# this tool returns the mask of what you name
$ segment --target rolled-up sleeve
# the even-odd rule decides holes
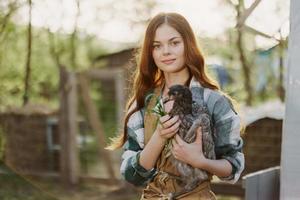
[[[231,163],[232,167],[232,172],[230,176],[226,177],[219,178],[222,180],[231,183],[235,183],[239,178],[241,174],[244,169],[244,162],[245,164],[244,154],[242,153],[243,141],[240,135],[240,131],[241,121],[239,116],[234,109],[229,99],[217,92],[212,92],[208,100],[208,106],[211,111],[213,124],[215,143],[215,151],[217,159],[226,159]]]
[[[139,164],[139,160],[140,154],[144,146],[144,132],[142,112],[138,111],[131,115],[128,121],[127,126],[127,131],[128,135],[127,140],[123,147],[125,152],[122,155],[122,161],[120,171],[125,180],[132,184],[136,186],[143,186],[147,184],[154,176],[156,172],[154,168],[150,170],[146,170],[144,167]]]

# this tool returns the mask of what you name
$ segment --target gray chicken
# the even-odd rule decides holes
[[[169,88],[168,96],[167,100],[174,100],[174,103],[169,115],[172,116],[178,115],[181,122],[179,129],[178,134],[185,142],[190,143],[195,142],[198,127],[202,127],[202,147],[204,156],[209,159],[215,159],[214,143],[211,129],[210,118],[206,107],[202,106],[195,102],[193,103],[192,94],[189,88],[185,86],[181,85],[175,85]],[[172,164],[176,167],[182,178],[181,179],[181,183],[179,184],[183,186],[183,191],[180,191],[171,195],[171,199],[175,199],[177,195],[178,196],[182,194],[192,190],[198,186],[202,182],[208,179],[208,172],[201,169],[195,168],[174,158],[170,151],[171,145],[164,151],[168,151],[167,155],[171,156],[171,160]]]

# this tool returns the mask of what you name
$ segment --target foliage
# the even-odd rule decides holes
[[[6,27],[6,39],[1,43],[0,48],[0,108],[3,108],[8,105],[20,106],[23,93],[23,83],[25,68],[26,46],[26,27],[10,23]],[[58,103],[58,90],[59,72],[57,64],[50,53],[50,44],[48,30],[35,28],[33,32],[32,60],[31,87],[30,97],[33,102],[44,103],[57,107]],[[79,43],[77,52],[78,56],[77,60],[78,64],[78,71],[89,68],[95,55],[103,53],[104,51],[101,47],[96,38],[92,36],[84,36],[77,41]],[[70,46],[68,42],[70,35],[56,33],[55,38],[55,48],[60,50],[60,63],[70,68],[71,68],[69,57],[70,57]]]
[[[246,31],[244,34],[243,41],[246,47],[244,51],[247,60],[250,64],[251,68],[251,84],[254,89],[253,106],[269,100],[279,98],[275,90],[279,83],[278,76],[279,76],[278,65],[279,60],[278,45],[269,49],[256,49],[255,45],[255,35]],[[236,47],[235,42],[237,35],[236,31],[231,28],[225,31],[225,36],[214,38],[199,38],[201,48],[208,64],[215,63],[223,66],[230,76],[231,82],[221,89],[242,104],[246,101],[247,95],[247,91],[243,85],[244,79],[241,66],[239,59],[239,53]],[[270,52],[268,57],[266,58],[267,62],[262,64],[258,62],[260,58],[259,52]],[[257,90],[259,82],[258,81],[258,77],[265,77],[267,80],[262,91]],[[216,72],[208,67],[208,73],[216,80],[218,80]],[[286,59],[286,54],[284,54],[282,58]],[[263,73],[261,69],[265,69]],[[272,73],[268,72],[272,70]]]
[[[155,114],[159,116],[157,117],[161,117],[167,114],[163,107],[163,106],[160,101],[160,98],[158,97],[157,96],[156,101],[154,108],[150,110],[150,112]],[[152,97],[153,99],[153,96]]]

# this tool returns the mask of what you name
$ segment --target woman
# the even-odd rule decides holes
[[[116,139],[109,149],[115,149],[124,146],[125,151],[122,156],[121,173],[128,182],[138,186],[146,186],[140,199],[170,199],[175,197],[171,196],[181,191],[180,176],[168,158],[162,153],[167,140],[172,138],[172,153],[175,158],[194,167],[206,170],[209,174],[218,176],[222,180],[233,183],[237,181],[244,167],[244,156],[241,151],[243,142],[240,136],[240,122],[239,117],[232,106],[231,101],[221,93],[216,83],[209,78],[205,71],[204,59],[197,46],[194,34],[189,24],[184,17],[176,13],[161,13],[154,17],[148,25],[140,55],[133,90],[134,94],[128,105],[128,111],[125,118],[124,133]],[[190,87],[195,101],[207,107],[212,120],[214,141],[217,160],[210,160],[204,157],[202,150],[201,128],[198,129],[195,142],[189,144],[184,142],[176,133],[181,123],[177,116],[171,117],[167,114],[158,119],[160,123],[156,123],[156,117],[148,111],[155,107],[156,98],[162,99],[167,96],[168,90],[174,84],[182,84]],[[176,199],[216,199],[210,188],[210,178],[199,185],[193,190],[177,196]],[[166,112],[170,111],[173,102],[169,102],[163,105]]]

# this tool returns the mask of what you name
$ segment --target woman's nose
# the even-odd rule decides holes
[[[166,55],[170,54],[170,50],[168,45],[165,45],[163,48],[163,54]]]

